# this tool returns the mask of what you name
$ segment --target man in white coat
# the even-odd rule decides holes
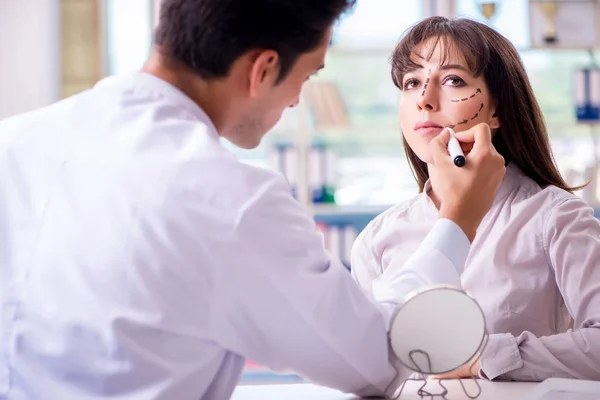
[[[358,394],[383,394],[408,375],[389,354],[387,331],[391,312],[406,292],[433,283],[460,284],[459,276],[479,222],[488,209],[504,172],[503,160],[491,146],[489,129],[481,125],[470,132],[474,146],[463,169],[454,167],[446,151],[447,134],[432,140],[438,172],[446,186],[436,190],[441,199],[440,219],[420,249],[402,269],[388,270],[378,282],[374,300],[365,296],[338,261],[326,252],[312,220],[292,197],[281,175],[240,163],[220,143],[220,136],[243,148],[254,148],[287,107],[296,105],[303,83],[323,66],[333,23],[353,0],[163,0],[152,54],[141,72],[103,80],[89,90],[39,110],[0,121],[0,399],[128,399],[229,399],[247,358],[276,370],[291,370],[316,383]]]

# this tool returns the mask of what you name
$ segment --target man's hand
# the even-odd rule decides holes
[[[441,200],[440,217],[452,220],[464,231],[471,242],[474,238],[476,230],[484,216],[489,210],[505,173],[505,160],[492,145],[490,127],[483,122],[466,131],[456,132],[455,136],[464,147],[469,147],[472,143],[472,149],[465,155],[466,163],[463,167],[455,166],[449,156],[447,146],[450,136],[449,132],[445,130],[430,142],[434,165],[429,171],[436,196]]]

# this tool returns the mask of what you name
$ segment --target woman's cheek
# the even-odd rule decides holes
[[[454,125],[454,130],[465,130],[483,121],[485,105],[481,102],[477,103],[473,101],[462,103],[453,103],[450,108],[451,112],[451,116],[449,116],[450,126]]]

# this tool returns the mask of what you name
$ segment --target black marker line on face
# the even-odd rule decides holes
[[[429,82],[430,82],[431,69],[429,69],[428,74],[428,76],[426,80],[422,94],[422,96],[424,96]]]
[[[468,97],[459,99],[460,100],[451,100],[451,102],[463,102],[473,98],[479,93],[482,93],[480,89],[481,88],[477,88],[476,92],[472,95]]]
[[[471,118],[470,119],[471,121],[475,119],[479,116],[479,112],[484,108],[484,104],[482,103],[480,106],[479,111]],[[456,125],[451,125],[448,127],[454,128],[454,126],[464,124],[465,124],[469,121],[466,119],[462,121],[457,123]]]

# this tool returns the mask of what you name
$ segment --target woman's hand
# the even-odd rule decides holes
[[[491,132],[487,124],[481,123],[465,131],[455,133],[463,148],[472,143],[472,147],[466,156],[466,164],[462,167],[456,167],[450,157],[447,148],[450,137],[449,131],[444,130],[430,142],[430,148],[433,159],[434,168],[428,168],[434,192],[441,204],[438,216],[454,221],[465,233],[471,242],[473,241],[479,224],[491,207],[506,171],[504,158],[497,152],[492,143]]]
[[[444,374],[431,376],[431,378],[436,379],[462,379],[467,378],[478,377],[480,368],[479,356],[476,356],[475,360],[472,360],[455,370]]]

